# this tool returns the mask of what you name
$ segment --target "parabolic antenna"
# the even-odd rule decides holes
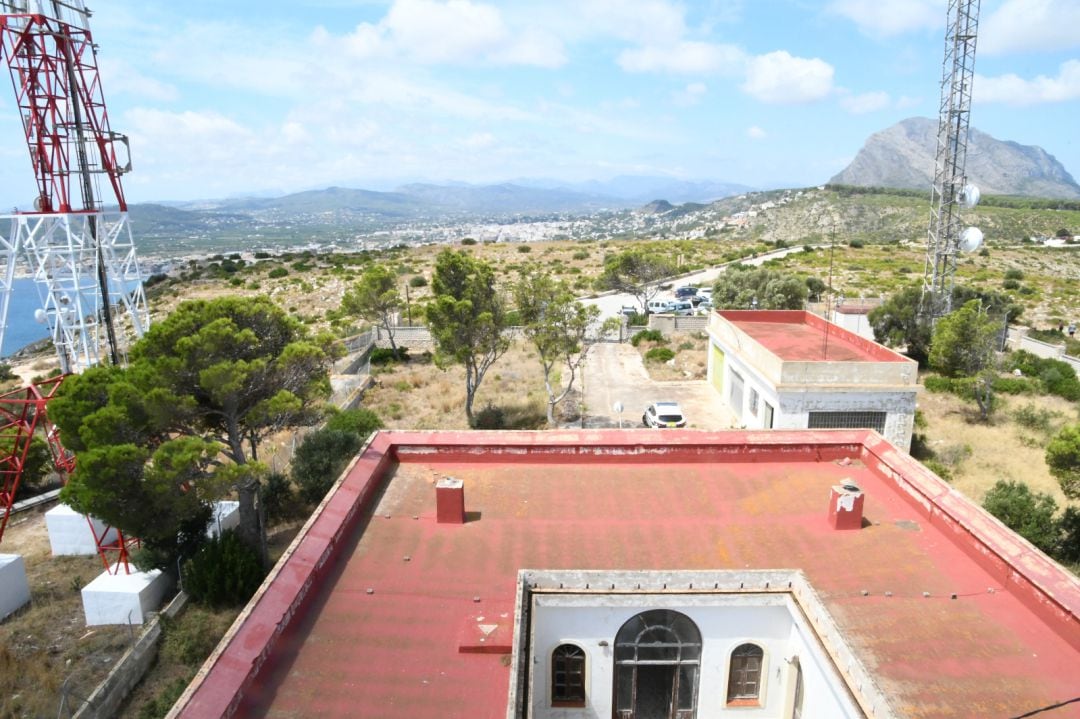
[[[974,208],[979,204],[981,197],[981,191],[975,185],[968,183],[963,188],[960,195],[960,202],[967,208]]]
[[[37,308],[34,313],[34,318],[37,323],[41,324],[45,324],[47,320],[47,314],[45,310],[41,308]]]
[[[982,245],[984,238],[982,231],[976,227],[967,227],[961,234],[959,240],[959,248],[965,252],[972,252],[978,249]]]

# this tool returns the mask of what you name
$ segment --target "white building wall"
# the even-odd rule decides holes
[[[556,595],[534,595],[531,620],[529,696],[530,716],[539,719],[610,719],[613,709],[615,636],[624,623],[636,615],[651,609],[673,609],[690,617],[701,632],[702,648],[697,705],[697,718],[752,716],[759,719],[785,719],[790,716],[795,677],[793,660],[797,657],[803,672],[804,691],[803,716],[836,719],[862,716],[839,681],[828,658],[788,595]],[[568,642],[581,648],[586,654],[586,706],[578,708],[550,706],[551,656],[555,648]],[[760,707],[727,707],[728,664],[731,651],[745,642],[753,642],[764,649]]]

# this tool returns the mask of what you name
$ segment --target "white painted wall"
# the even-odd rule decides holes
[[[719,347],[724,354],[724,375],[719,400],[731,408],[740,425],[750,429],[765,428],[763,402],[767,402],[774,407],[773,429],[807,429],[810,411],[883,411],[887,413],[884,435],[892,444],[905,451],[910,449],[916,405],[916,386],[902,390],[868,387],[864,389],[851,386],[783,386],[778,390],[770,375],[761,371],[744,353],[734,351],[712,337],[710,343]],[[734,369],[743,377],[745,384],[741,407],[731,406],[731,373]],[[759,396],[757,415],[750,412],[750,389],[755,389]],[[712,350],[710,346],[709,355],[709,382],[712,387]]]
[[[537,719],[609,719],[612,715],[615,636],[622,625],[638,613],[652,609],[672,609],[684,613],[696,623],[703,637],[697,708],[698,718],[751,716],[757,719],[785,719],[791,715],[790,700],[795,676],[791,659],[798,657],[804,680],[803,716],[836,719],[863,716],[849,698],[823,649],[789,596],[774,594],[705,594],[689,595],[667,594],[534,594],[531,612],[529,714]],[[586,706],[581,708],[550,707],[550,655],[556,647],[569,642],[582,648],[586,655]],[[765,651],[760,708],[727,708],[726,695],[730,652],[747,641],[760,645]]]

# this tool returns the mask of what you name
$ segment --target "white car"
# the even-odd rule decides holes
[[[675,402],[655,402],[648,405],[642,418],[644,426],[655,428],[680,428],[686,426],[686,419],[679,404]]]

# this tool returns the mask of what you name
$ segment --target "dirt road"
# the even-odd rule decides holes
[[[586,362],[584,387],[587,426],[597,428],[618,427],[621,418],[623,428],[642,427],[641,417],[647,404],[656,401],[676,401],[680,403],[688,420],[688,427],[703,429],[725,429],[733,426],[733,418],[721,407],[720,398],[706,381],[655,381],[650,378],[636,349],[628,344],[602,343],[593,347]],[[620,416],[613,408],[618,401],[624,408]]]

